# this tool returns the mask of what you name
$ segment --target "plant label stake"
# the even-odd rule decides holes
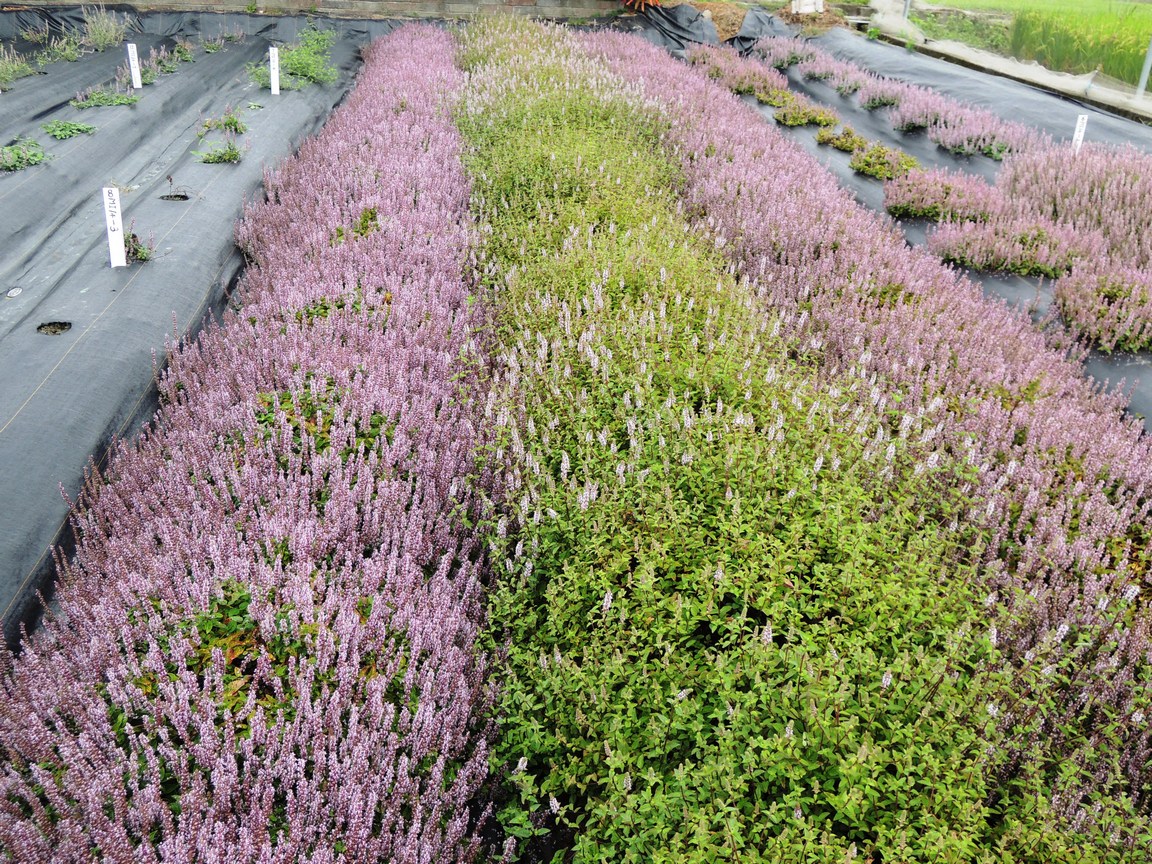
[[[270,79],[271,95],[279,95],[280,91],[279,68],[279,57],[278,48],[273,46],[269,48]]]
[[[140,66],[138,57],[137,46],[133,43],[128,43],[127,48],[131,79],[133,89],[142,89],[142,85]]]
[[[119,191],[116,187],[105,187],[102,191],[102,196],[106,220],[106,226],[111,268],[127,266]]]
[[[1152,39],[1150,39],[1148,48],[1137,87],[1136,96],[1138,100],[1144,96],[1152,68]]]
[[[1080,114],[1078,118],[1072,144],[1074,154],[1078,154],[1082,147],[1089,115],[1085,114]]]

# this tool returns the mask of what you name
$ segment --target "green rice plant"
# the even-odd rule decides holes
[[[82,134],[92,134],[96,131],[96,127],[89,124],[60,120],[52,120],[42,124],[41,129],[48,135],[57,140],[66,140]]]
[[[1025,60],[1033,60],[1053,70],[1074,73],[1086,73],[1098,69],[1107,75],[1134,85],[1138,81],[1152,28],[1152,6],[1132,4],[1116,4],[1116,8],[1107,11],[1081,10],[1073,13],[1038,10],[1023,11],[1015,16],[1010,36],[1010,48],[1012,55]]]
[[[15,49],[0,45],[0,91],[8,89],[13,81],[35,74],[35,71],[25,58],[16,52]]]
[[[69,102],[70,106],[80,109],[96,107],[127,106],[133,105],[140,100],[138,95],[124,93],[114,89],[104,88],[93,88],[79,94]]]
[[[44,162],[48,157],[40,144],[32,139],[18,138],[14,143],[0,148],[0,170],[10,172],[20,170]]]
[[[95,7],[84,7],[82,11],[84,22],[81,40],[84,44],[99,52],[121,44],[125,39],[128,28],[128,22],[115,13],[106,11],[102,3]]]
[[[338,78],[337,70],[331,65],[330,50],[335,40],[335,32],[318,29],[314,24],[310,24],[300,35],[295,44],[282,47],[279,51],[280,71],[280,88],[288,90],[300,89],[312,83],[321,84],[333,84]],[[246,69],[252,81],[262,88],[269,89],[271,82],[268,62],[247,64]]]

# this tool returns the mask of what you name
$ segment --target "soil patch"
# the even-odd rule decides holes
[[[687,3],[702,13],[707,12],[717,31],[718,41],[724,42],[735,37],[739,32],[748,10],[744,6],[720,0],[669,0],[660,4],[665,7],[673,7]]]

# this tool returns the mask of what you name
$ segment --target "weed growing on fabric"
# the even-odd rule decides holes
[[[33,25],[20,29],[19,33],[20,39],[32,44],[40,45],[45,44],[49,41],[51,34],[51,29],[48,22],[44,21],[41,26]]]
[[[9,89],[13,81],[35,74],[35,70],[26,58],[16,52],[14,48],[0,45],[0,91]]]
[[[247,132],[247,126],[241,118],[237,110],[228,108],[220,118],[210,118],[204,121],[201,129],[197,134],[201,138],[211,131],[220,131],[234,135],[240,135]]]
[[[59,120],[53,120],[41,124],[41,129],[48,135],[57,140],[66,140],[84,134],[94,134],[98,129],[92,125],[78,122]]]
[[[194,46],[192,42],[185,39],[181,39],[176,42],[172,50],[172,55],[180,62],[194,62]]]
[[[58,61],[77,62],[83,53],[83,46],[80,37],[74,34],[65,33],[51,39],[46,47],[37,52],[34,59],[38,66],[42,66]]]
[[[280,48],[279,54],[280,66],[280,87],[289,90],[300,89],[310,84],[329,84],[337,81],[338,72],[331,64],[330,51],[335,39],[335,32],[318,29],[315,24],[311,24],[300,34],[297,43]],[[251,80],[262,88],[270,88],[270,71],[267,63],[251,63],[246,67]]]
[[[121,44],[125,39],[128,28],[128,22],[115,13],[109,12],[101,4],[95,7],[84,7],[82,11],[84,21],[81,39],[85,45],[101,52]]]
[[[36,140],[25,138],[18,138],[14,143],[0,148],[0,170],[10,172],[20,170],[44,162],[48,157],[43,148]]]
[[[126,260],[141,263],[149,262],[154,256],[156,245],[154,237],[150,235],[147,241],[142,240],[140,236],[134,231],[134,222],[132,222],[124,234]]]
[[[234,140],[229,138],[224,141],[211,144],[206,151],[193,151],[200,161],[207,164],[234,164],[240,162],[242,158],[242,152]]]
[[[124,93],[114,89],[104,88],[94,88],[78,94],[75,98],[69,101],[70,106],[80,109],[99,107],[128,106],[136,104],[140,97],[134,94]]]

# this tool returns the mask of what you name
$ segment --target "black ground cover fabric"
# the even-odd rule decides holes
[[[0,145],[22,136],[37,138],[51,157],[46,163],[0,177],[0,375],[0,613],[5,639],[15,645],[21,624],[37,617],[37,591],[49,592],[54,574],[53,545],[69,543],[67,495],[77,494],[89,456],[101,463],[113,439],[134,437],[154,413],[154,367],[163,361],[165,337],[198,329],[207,314],[219,311],[244,262],[233,243],[233,226],[246,201],[259,193],[264,167],[274,165],[318,129],[346,91],[359,64],[359,45],[396,27],[396,22],[316,21],[340,34],[331,56],[341,75],[336,84],[273,95],[256,89],[244,71],[245,62],[264,62],[269,44],[292,41],[309,20],[235,15],[159,14],[133,15],[134,40],[142,57],[181,36],[195,43],[227,33],[237,38],[211,54],[198,47],[194,60],[142,90],[137,105],[79,110],[67,105],[78,91],[109,83],[125,57],[122,49],[87,55],[77,62],[52,64],[43,74],[20,80],[0,97]],[[125,226],[157,244],[153,261],[110,270],[100,189],[119,185]],[[222,136],[196,137],[204,121],[232,108],[250,128],[237,142],[246,150],[240,164],[206,165],[193,153]],[[75,25],[76,11],[0,13],[0,38],[42,20]],[[39,124],[53,118],[95,124],[97,133],[57,142],[41,132]],[[65,322],[71,327],[54,335],[40,332],[41,325]],[[165,201],[162,194],[185,193],[187,200]]]

